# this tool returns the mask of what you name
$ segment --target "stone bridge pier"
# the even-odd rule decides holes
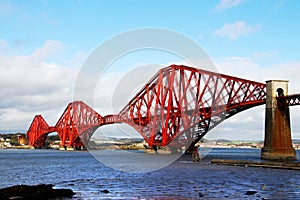
[[[288,95],[288,81],[276,80],[271,80],[266,82],[267,85],[266,88],[267,95],[266,100],[265,125],[265,134],[264,147],[261,152],[261,158],[269,160],[296,160],[296,155],[295,151],[292,146],[291,130],[290,125],[290,119],[289,106],[279,107],[278,106],[276,98],[277,96],[281,96]]]

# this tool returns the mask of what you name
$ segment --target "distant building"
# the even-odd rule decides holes
[[[9,143],[11,142],[4,142],[3,145],[5,147],[11,148],[13,146]]]

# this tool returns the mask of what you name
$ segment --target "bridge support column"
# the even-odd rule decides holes
[[[264,147],[261,152],[262,159],[273,160],[296,160],[296,156],[295,151],[292,146],[291,132],[290,125],[290,119],[289,108],[288,106],[284,107],[278,107],[277,104],[276,96],[287,95],[288,93],[288,81],[276,81],[272,80],[266,82],[267,86],[266,108],[265,121],[265,134]]]

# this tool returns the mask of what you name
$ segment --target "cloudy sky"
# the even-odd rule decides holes
[[[114,36],[129,30],[140,28],[151,27],[173,30],[186,36],[194,41],[205,50],[214,63],[218,72],[261,82],[272,79],[279,79],[290,80],[289,93],[300,93],[300,87],[299,71],[300,67],[300,28],[298,20],[300,16],[300,2],[296,0],[223,0],[201,1],[133,1],[129,0],[119,1],[115,0],[109,1],[74,1],[43,0],[39,1],[12,1],[0,0],[0,133],[17,132],[26,132],[35,114],[42,114],[49,124],[54,125],[69,102],[73,101],[74,87],[79,72],[86,59],[95,48]],[[164,52],[152,52],[147,50],[124,56],[114,63],[106,76],[101,79],[95,93],[95,110],[102,115],[111,114],[109,94],[117,84],[116,79],[121,78],[136,66],[143,64],[155,64],[166,65],[183,61]],[[224,122],[221,137],[231,139],[264,139],[264,105],[236,115]],[[292,106],[291,111],[293,138],[300,138],[300,109]]]

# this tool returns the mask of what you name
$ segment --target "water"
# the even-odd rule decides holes
[[[300,171],[292,170],[260,168],[233,166],[212,165],[208,162],[213,158],[241,159],[260,160],[260,149],[215,149],[206,152],[207,156],[199,163],[193,163],[190,156],[183,156],[172,164],[162,169],[148,173],[128,173],[109,168],[97,160],[86,151],[66,151],[44,150],[28,150],[0,149],[0,188],[20,184],[27,184],[32,185],[44,183],[54,184],[56,188],[69,188],[76,192],[76,194],[73,199],[200,199],[264,199],[300,199]],[[246,191],[255,191],[256,193],[252,195],[247,195]],[[116,162],[121,163],[124,158],[120,157]],[[109,190],[108,194],[100,192],[104,190]],[[145,157],[151,156],[145,153]]]

